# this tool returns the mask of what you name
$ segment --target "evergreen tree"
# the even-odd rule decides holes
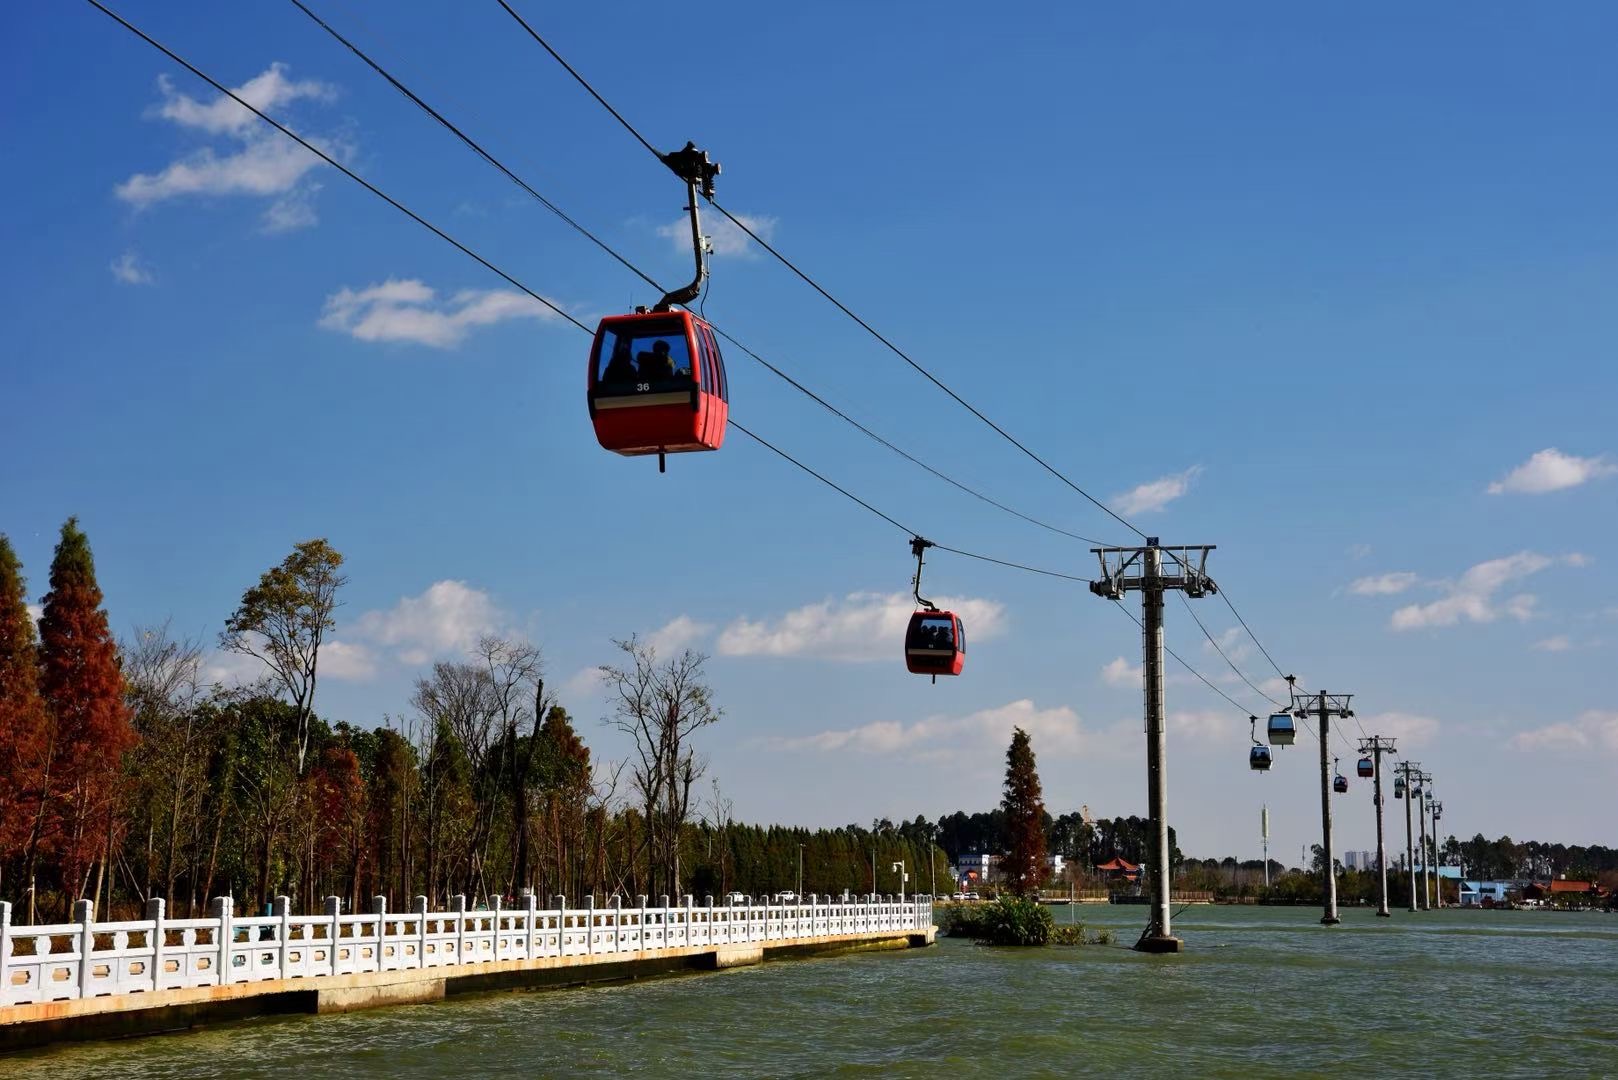
[[[1016,727],[1006,757],[1007,764],[1002,803],[1006,829],[1006,850],[1002,866],[1008,889],[1020,896],[1037,892],[1047,875],[1045,834],[1043,824],[1045,813],[1030,735]]]
[[[35,630],[26,603],[26,587],[18,560],[6,536],[0,533],[0,874],[17,863],[25,851],[37,817],[44,761],[45,719],[37,681],[37,654]]]
[[[48,779],[44,792],[48,806],[30,854],[30,863],[47,840],[59,861],[64,899],[85,894],[91,868],[99,860],[101,868],[93,898],[106,871],[117,814],[117,788],[123,753],[136,742],[125,699],[117,645],[108,625],[88,540],[73,517],[64,524],[50,570],[51,592],[45,597],[40,625],[40,690],[47,707]]]

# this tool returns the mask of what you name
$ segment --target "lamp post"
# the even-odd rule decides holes
[[[798,861],[797,890],[794,898],[801,904],[803,895],[803,867],[804,853],[805,845],[801,841],[797,846],[798,848]]]
[[[900,891],[899,898],[901,905],[904,901],[905,895],[905,885],[908,880],[908,874],[903,861],[897,861],[892,864],[892,870],[899,874],[900,884]]]

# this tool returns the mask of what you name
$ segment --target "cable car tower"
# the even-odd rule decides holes
[[[1419,763],[1406,760],[1396,766],[1395,797],[1403,799],[1405,804],[1406,830],[1407,834],[1406,855],[1409,878],[1409,911],[1413,913],[1418,910],[1416,899],[1416,874],[1414,858],[1410,803],[1414,797],[1412,793],[1421,776]]]
[[[1369,736],[1360,740],[1359,751],[1364,756],[1359,765],[1360,775],[1366,776],[1365,766],[1369,763],[1371,767],[1370,777],[1373,781],[1373,801],[1376,819],[1377,853],[1379,876],[1378,917],[1391,917],[1388,901],[1386,854],[1384,835],[1383,802],[1381,779],[1381,758],[1383,754],[1395,755],[1395,739],[1381,736]]]
[[[1152,901],[1150,923],[1134,947],[1140,951],[1158,953],[1182,951],[1183,941],[1171,935],[1169,846],[1166,810],[1164,703],[1164,651],[1163,618],[1164,592],[1178,589],[1194,599],[1218,591],[1205,570],[1207,555],[1216,545],[1160,546],[1158,538],[1149,536],[1144,547],[1108,547],[1092,549],[1100,561],[1101,577],[1089,584],[1093,594],[1119,602],[1128,591],[1142,593],[1143,684],[1148,783]],[[1172,565],[1165,574],[1164,559]]]
[[[1353,694],[1330,694],[1323,692],[1300,695],[1293,689],[1293,715],[1301,720],[1313,715],[1319,726],[1321,792],[1322,796],[1322,830],[1324,899],[1322,925],[1336,925],[1341,921],[1337,909],[1336,880],[1333,849],[1331,800],[1333,788],[1332,767],[1328,744],[1330,719],[1352,717],[1355,713],[1348,707]],[[1289,687],[1293,685],[1295,678],[1288,676]]]

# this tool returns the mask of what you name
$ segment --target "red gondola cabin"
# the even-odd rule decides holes
[[[919,610],[912,615],[906,637],[905,646],[907,669],[912,673],[927,675],[960,675],[964,664],[964,625],[958,616],[949,611]]]
[[[595,432],[602,447],[627,456],[718,450],[724,441],[728,411],[728,385],[716,338],[706,321],[682,309],[604,317],[597,330],[589,364],[587,398]]]

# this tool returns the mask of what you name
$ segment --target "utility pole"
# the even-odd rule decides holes
[[[804,843],[800,842],[798,845],[798,864],[796,901],[801,904],[803,895],[803,877]]]
[[[1145,547],[1109,547],[1092,549],[1100,561],[1101,579],[1089,583],[1092,593],[1119,603],[1127,592],[1137,591],[1142,594],[1143,673],[1149,819],[1151,839],[1147,855],[1151,865],[1152,901],[1150,923],[1134,947],[1139,951],[1159,953],[1182,951],[1184,942],[1171,934],[1169,845],[1166,813],[1163,608],[1165,592],[1178,589],[1194,599],[1217,591],[1215,584],[1205,573],[1206,558],[1215,545],[1186,545],[1170,548],[1161,547],[1157,537],[1147,537]],[[1165,556],[1173,565],[1164,573]]]
[[[1359,740],[1359,752],[1372,758],[1373,766],[1373,800],[1376,820],[1377,856],[1379,875],[1379,903],[1377,915],[1381,917],[1391,917],[1389,910],[1382,786],[1381,788],[1381,758],[1383,754],[1395,754],[1395,739],[1379,736],[1371,736]]]
[[[1337,887],[1334,864],[1331,803],[1332,795],[1332,780],[1328,742],[1330,720],[1335,717],[1347,718],[1355,715],[1348,706],[1353,694],[1330,694],[1319,692],[1313,695],[1294,696],[1294,715],[1301,720],[1313,714],[1319,725],[1321,795],[1322,801],[1323,871],[1324,903],[1321,924],[1335,925],[1341,922],[1337,908]]]
[[[1422,798],[1422,805],[1418,811],[1421,847],[1420,852],[1422,869],[1421,874],[1422,910],[1431,910],[1430,871],[1430,857],[1428,851],[1427,811],[1429,800],[1425,788],[1432,780],[1431,774],[1421,773],[1417,777],[1422,785],[1413,794]]]
[[[1413,850],[1412,829],[1410,806],[1415,796],[1413,777],[1419,776],[1419,763],[1406,761],[1395,767],[1405,793],[1404,798],[1407,836],[1406,853],[1409,878],[1409,911],[1413,913],[1418,911],[1416,895],[1416,874]]]

